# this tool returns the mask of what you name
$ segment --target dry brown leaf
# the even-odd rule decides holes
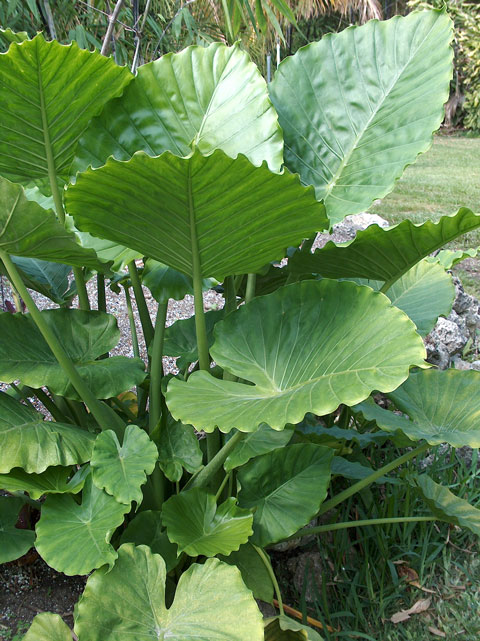
[[[407,583],[412,584],[414,582],[418,582],[419,577],[417,572],[413,569],[406,565],[400,565],[397,569],[398,576],[405,579]]]
[[[418,600],[411,608],[407,610],[403,610],[393,615],[390,620],[393,623],[399,623],[405,621],[409,619],[411,615],[421,613],[427,611],[430,606],[431,602],[431,598]]]
[[[445,632],[442,631],[435,627],[431,626],[429,626],[428,629],[432,634],[439,637],[446,638],[446,636]]]

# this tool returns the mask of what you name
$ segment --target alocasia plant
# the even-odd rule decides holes
[[[328,523],[305,529],[313,518],[334,508],[373,482],[387,482],[391,471],[438,443],[479,446],[480,432],[468,409],[480,390],[480,372],[431,372],[421,336],[453,305],[453,287],[442,263],[424,260],[433,250],[480,225],[480,216],[463,207],[457,214],[417,226],[408,221],[385,231],[373,225],[349,243],[310,251],[313,236],[349,214],[359,213],[391,189],[406,165],[428,148],[442,119],[451,73],[451,22],[443,11],[429,11],[352,28],[305,47],[282,63],[269,87],[240,46],[192,47],[141,67],[136,77],[98,54],[45,41],[42,35],[16,44],[0,57],[0,255],[5,273],[28,307],[28,314],[0,313],[0,380],[13,386],[0,396],[0,486],[14,495],[0,500],[0,561],[11,561],[33,545],[49,565],[66,574],[91,574],[75,614],[75,633],[81,641],[139,639],[205,640],[320,639],[319,633],[287,618],[266,548],[287,538],[328,530]],[[149,355],[148,362],[107,355],[119,339],[114,317],[105,311],[105,279],[126,292],[133,286]],[[432,512],[412,518],[446,520],[478,531],[479,511],[423,475],[410,480]],[[346,442],[357,448],[388,440],[418,446],[376,471],[350,458]],[[70,630],[56,615],[42,614],[36,618],[25,640],[70,639]],[[167,301],[194,292],[195,317],[165,329]],[[225,310],[204,313],[202,289],[213,282],[225,292]],[[14,528],[22,504],[41,512],[34,532]],[[271,602],[276,593],[281,616],[263,622],[254,597]],[[50,296],[63,308],[39,312],[27,287]],[[84,281],[97,271],[99,311],[91,311]],[[64,283],[73,265],[81,310],[68,309],[73,294]],[[152,323],[142,290],[142,279],[158,302],[157,319]],[[162,356],[178,356],[179,374],[163,375]],[[51,421],[22,401],[35,395],[50,413]],[[389,410],[374,403],[372,392],[387,394]],[[343,426],[331,422],[340,406]],[[290,260],[280,268],[275,263],[288,254]]]

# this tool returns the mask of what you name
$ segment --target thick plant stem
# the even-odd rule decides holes
[[[0,250],[0,257],[4,264],[9,276],[25,302],[33,320],[62,368],[79,395],[83,400],[98,423],[102,430],[119,428],[123,426],[123,422],[114,421],[115,413],[99,401],[84,382],[73,363],[66,353],[63,347],[35,304],[23,282],[15,266],[6,252]]]
[[[128,315],[130,331],[131,335],[133,352],[135,357],[140,357],[138,339],[133,311],[129,288],[123,284],[125,296],[127,308],[127,315]]]
[[[154,337],[152,345],[151,355],[150,378],[149,415],[149,430],[151,435],[161,417],[161,400],[162,394],[161,389],[161,385],[163,374],[163,347],[165,332],[165,326],[168,303],[159,303],[156,320]]]
[[[259,547],[252,545],[261,559],[266,568],[272,582],[274,588],[278,603],[278,607],[281,615],[284,615],[284,610],[282,598],[280,588],[269,558],[267,554]]]
[[[410,517],[402,517],[382,518],[362,520],[328,524],[323,525],[310,528],[304,528],[300,530],[295,534],[283,540],[286,541],[309,535],[316,534],[350,528],[378,525],[386,525],[398,523],[425,522],[440,520],[434,516],[412,516]]]
[[[105,280],[105,275],[98,273],[97,276],[97,307],[98,311],[106,312],[106,303]]]
[[[217,491],[215,497],[217,503],[225,487],[229,481],[232,474],[232,470],[230,470],[224,477],[224,478]]]
[[[374,482],[379,478],[390,472],[409,460],[425,452],[430,446],[427,442],[424,444],[419,446],[413,450],[396,459],[390,463],[377,470],[367,477],[361,480],[348,488],[331,499],[323,503],[318,515],[322,515],[340,503],[344,501],[354,494],[360,491]]]
[[[251,301],[255,296],[256,278],[256,274],[254,273],[250,273],[247,278],[247,282],[245,298],[245,303],[247,303]]]
[[[50,397],[41,389],[35,389],[35,394],[39,400],[51,414],[55,421],[62,422],[66,419]]]
[[[140,318],[141,323],[146,345],[148,347],[153,339],[154,333],[154,329],[144,295],[142,285],[136,267],[135,261],[131,261],[128,265],[128,269]]]
[[[190,480],[186,487],[190,488],[195,487],[207,487],[222,466],[228,456],[234,449],[238,443],[246,437],[246,433],[238,432],[233,435],[214,457],[197,475]]]
[[[76,285],[79,302],[79,309],[87,311],[91,309],[85,282],[83,271],[80,267],[73,267],[73,271]]]

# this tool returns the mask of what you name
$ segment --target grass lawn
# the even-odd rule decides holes
[[[380,202],[371,207],[370,211],[383,217],[393,224],[400,223],[406,216],[416,223],[423,222],[426,218],[437,220],[439,216],[454,213],[462,206],[468,207],[476,212],[480,212],[480,138],[436,136],[433,145],[429,151],[419,157],[416,163],[408,167],[403,176],[397,183],[394,191]]]
[[[421,223],[427,219],[437,220],[440,216],[456,213],[461,206],[467,207],[480,214],[480,138],[472,138],[456,136],[436,136],[430,150],[420,156],[415,164],[408,167],[392,193],[371,207],[370,211],[381,216],[393,224],[399,223],[407,217],[415,223]],[[480,299],[480,259],[468,259],[454,268],[454,272],[460,277],[468,292]],[[480,246],[480,229],[461,237],[446,247],[453,248],[467,248]]]

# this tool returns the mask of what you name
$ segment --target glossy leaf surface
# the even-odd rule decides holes
[[[128,425],[124,432],[122,445],[120,445],[118,438],[114,431],[108,430],[101,432],[97,437],[93,448],[91,462],[93,483],[99,488],[103,489],[121,503],[129,504],[135,500],[139,505],[142,501],[142,492],[140,488],[147,481],[147,476],[153,472],[158,456],[157,448],[145,431],[134,425]]]
[[[184,469],[193,474],[199,470],[202,464],[202,453],[200,449],[199,442],[192,426],[176,421],[169,414],[165,427],[161,429],[156,440],[158,444],[158,456],[159,466],[170,481],[175,482],[179,481],[182,477]]]
[[[195,557],[199,555],[212,556],[219,554],[227,555],[239,549],[240,545],[245,544],[252,533],[252,515],[250,510],[241,509],[236,506],[236,499],[232,497],[220,505],[216,505],[215,496],[199,488],[195,488],[171,497],[164,505],[162,511],[162,520],[167,529],[167,533],[170,540],[178,545],[179,553],[184,552],[190,556]]]
[[[422,497],[425,501],[433,513],[441,519],[468,529],[478,536],[480,536],[480,510],[474,507],[466,501],[456,496],[445,487],[436,483],[427,474],[423,474],[418,476],[414,479],[414,483],[420,490]]]
[[[19,529],[15,527],[19,513],[24,502],[18,498],[0,496],[0,563],[5,563],[16,559],[24,555],[33,546],[35,535],[32,530]]]
[[[94,360],[115,347],[120,337],[115,317],[102,312],[67,309],[56,309],[41,312],[45,320],[54,332],[68,355],[75,364],[78,371],[97,398],[110,398],[142,382],[145,377],[144,364],[141,359],[131,359],[121,356],[100,360]],[[71,399],[80,400],[76,391],[70,383],[37,327],[29,314],[10,314],[6,312],[0,314],[0,380],[8,383],[18,379],[30,387],[39,388],[45,385],[54,393]]]
[[[451,277],[440,264],[432,264],[423,259],[407,272],[388,289],[387,295],[394,305],[406,313],[415,324],[420,335],[425,336],[433,329],[439,316],[447,317],[451,310],[455,297],[455,289]]]
[[[80,505],[69,494],[48,496],[42,507],[41,517],[36,526],[37,539],[36,548],[41,557],[54,569],[68,575],[84,575],[105,564],[112,567],[118,555],[109,542],[114,531],[123,521],[125,512],[129,511],[129,506],[118,503],[115,499],[96,487],[89,476],[85,482]]]
[[[376,421],[377,425],[387,432],[401,431],[413,441],[424,439],[432,445],[448,443],[454,447],[470,446],[475,448],[480,447],[480,372],[469,370],[464,371],[451,369],[443,371],[431,369],[425,371],[412,373],[406,382],[396,390],[388,394],[398,409],[407,414],[409,418],[395,414],[391,411],[382,409],[370,399],[356,406],[354,410],[359,410],[366,419]]]
[[[246,543],[240,547],[238,551],[234,551],[227,556],[219,555],[218,558],[222,561],[231,565],[235,565],[241,572],[243,581],[248,589],[252,591],[254,597],[268,603],[272,603],[274,596],[274,590],[271,578],[262,560],[252,544]]]
[[[0,177],[0,249],[11,255],[38,259],[82,267],[87,267],[100,271],[105,271],[108,267],[98,260],[94,251],[81,247],[77,242],[74,234],[66,230],[63,225],[58,222],[53,211],[44,209],[37,203],[27,198],[23,189],[20,185],[11,182],[4,178]]]
[[[131,542],[137,546],[142,545],[147,545],[154,554],[159,554],[163,559],[166,565],[167,573],[177,565],[178,546],[170,541],[162,522],[160,511],[147,510],[138,513],[128,525],[121,537],[121,544]]]
[[[330,448],[307,444],[297,444],[280,449],[256,458],[238,470],[238,478],[241,488],[238,498],[240,506],[247,508],[256,508],[254,515],[254,533],[250,541],[262,547],[277,542],[294,534],[314,517],[325,497],[330,479],[330,467],[334,452]]]
[[[28,473],[41,473],[51,466],[70,466],[88,461],[91,455],[95,435],[72,425],[49,421],[45,421],[43,415],[32,408],[24,405],[4,393],[0,393],[0,474],[7,474],[14,468],[22,468]]]
[[[70,493],[75,494],[81,491],[84,485],[85,480],[85,476],[88,471],[88,466],[81,469],[69,480],[72,475],[72,469],[66,467],[54,466],[48,468],[43,472],[39,474],[27,474],[22,468],[14,468],[7,474],[0,475],[0,488],[12,492],[20,491],[28,493],[32,499],[37,499],[46,494],[57,494]]]
[[[22,641],[72,641],[72,637],[71,630],[58,614],[45,612],[36,615],[28,631]]]
[[[368,396],[372,390],[387,391],[394,389],[406,379],[410,365],[422,366],[425,350],[413,324],[405,314],[390,306],[390,301],[383,295],[352,283],[324,280],[306,281],[281,288],[271,295],[257,298],[230,315],[217,325],[214,344],[210,351],[212,357],[222,368],[255,385],[218,380],[206,372],[194,372],[186,382],[171,380],[165,398],[173,417],[211,432],[216,425],[225,433],[234,427],[242,431],[253,431],[263,421],[275,429],[283,429],[287,423],[297,424],[308,411],[321,416],[333,411],[342,403],[351,405]]]
[[[14,181],[30,183],[33,179],[46,177],[48,173],[49,155],[56,174],[66,180],[77,142],[92,117],[97,114],[108,100],[119,95],[132,77],[127,68],[116,65],[112,59],[79,48],[75,42],[66,46],[55,41],[47,42],[41,34],[31,40],[18,44],[12,44],[8,52],[0,57],[0,165],[0,173]]]
[[[390,192],[406,166],[415,161],[417,155],[430,147],[433,133],[440,125],[444,117],[444,103],[448,100],[452,66],[452,22],[444,11],[419,12],[385,21],[371,21],[360,27],[351,27],[337,34],[328,34],[319,42],[310,44],[282,62],[269,89],[284,133],[286,166],[300,174],[304,183],[314,185],[318,199],[324,199],[331,224],[341,221],[346,215],[364,212],[376,198],[381,198]]]
[[[164,560],[158,555],[153,555],[146,546],[136,548],[131,544],[124,544],[119,550],[119,557],[112,571],[99,570],[89,578],[85,591],[78,605],[75,630],[81,641],[157,641],[162,638],[177,641],[263,641],[263,627],[261,615],[250,591],[245,588],[239,571],[214,559],[208,559],[204,565],[193,564],[180,578],[173,603],[169,610],[165,606],[165,588],[166,572]]]
[[[293,436],[293,427],[287,427],[281,431],[274,430],[265,424],[261,424],[256,431],[246,435],[238,444],[230,455],[225,459],[224,468],[227,472],[233,469],[241,466],[248,462],[251,458],[265,454],[269,452],[286,446]]]
[[[296,252],[289,261],[289,269],[296,273],[317,273],[327,278],[363,278],[384,281],[392,281],[399,278],[418,262],[447,243],[480,226],[480,216],[463,207],[454,215],[441,217],[437,223],[428,220],[417,226],[408,219],[395,226],[384,230],[375,224],[362,231],[357,232],[356,237],[351,241],[337,245],[331,241],[313,254],[309,252]]]
[[[298,244],[305,238],[326,225],[323,205],[315,200],[313,190],[302,186],[297,176],[288,173],[274,174],[264,165],[256,167],[240,154],[234,161],[218,149],[206,158],[196,149],[189,158],[178,158],[167,151],[155,159],[139,151],[128,163],[109,159],[104,167],[78,174],[76,184],[69,187],[66,194],[67,211],[72,214],[79,229],[124,245],[190,276],[196,255],[199,260],[199,275],[223,280],[223,276],[254,271],[268,262],[283,257],[285,246]],[[247,237],[255,238],[253,244],[246,245]]]
[[[176,54],[168,54],[153,62],[140,67],[137,76],[120,98],[109,103],[98,118],[93,121],[79,143],[75,168],[83,171],[90,163],[95,167],[102,166],[110,155],[120,160],[127,160],[137,151],[141,150],[155,157],[168,150],[179,156],[188,156],[195,145],[206,156],[216,149],[221,149],[232,158],[242,153],[258,166],[265,160],[273,171],[278,171],[283,163],[283,138],[276,113],[269,99],[266,84],[259,71],[239,44],[229,47],[217,42],[207,47],[191,46]]]

